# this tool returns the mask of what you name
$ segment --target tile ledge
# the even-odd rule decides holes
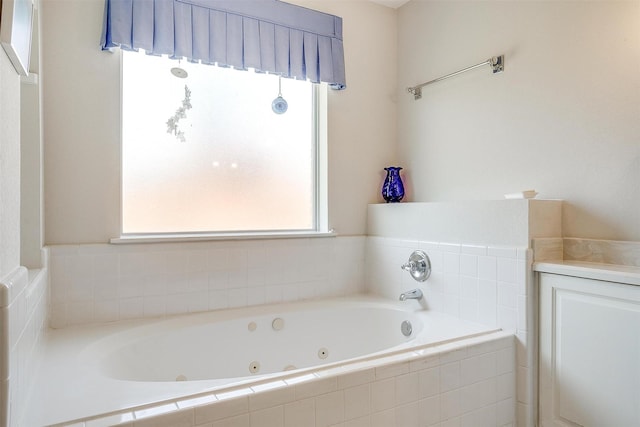
[[[10,305],[16,297],[29,283],[29,272],[25,266],[17,266],[15,269],[0,279],[0,307],[5,307]]]

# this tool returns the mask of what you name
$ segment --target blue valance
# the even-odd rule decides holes
[[[298,79],[307,79],[315,83],[326,82],[336,89],[346,88],[342,31],[342,18],[276,0],[106,0],[103,32],[101,45],[104,50],[114,47],[131,50],[143,49],[150,54],[163,55],[208,64],[214,64],[242,69],[253,68],[260,71]]]

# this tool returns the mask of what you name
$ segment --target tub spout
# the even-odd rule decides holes
[[[423,295],[422,291],[419,289],[415,289],[407,292],[401,293],[399,299],[400,301],[404,301],[408,299],[414,299],[418,300],[422,299]]]

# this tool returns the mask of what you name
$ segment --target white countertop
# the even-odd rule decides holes
[[[546,261],[534,263],[533,268],[535,272],[548,273],[592,279],[626,284],[640,286],[640,267],[632,266],[607,264],[581,261]]]

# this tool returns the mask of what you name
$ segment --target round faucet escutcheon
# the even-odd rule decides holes
[[[401,266],[402,269],[409,272],[414,279],[419,282],[424,282],[429,278],[431,271],[431,265],[430,260],[427,254],[424,251],[418,250],[412,253],[409,258],[408,262]]]

